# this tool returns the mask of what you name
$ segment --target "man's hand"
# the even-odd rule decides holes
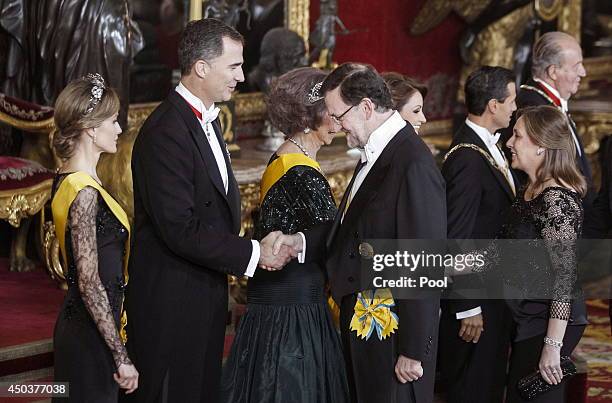
[[[286,246],[280,245],[275,252],[275,243],[278,238],[284,235],[279,231],[275,231],[268,234],[260,243],[260,253],[259,266],[267,270],[273,271],[274,270],[279,270],[293,258],[297,256],[297,253],[294,253],[293,249]]]
[[[275,239],[274,246],[273,250],[276,255],[281,250],[283,246],[290,248],[294,257],[298,255],[303,249],[302,238],[299,234],[289,235],[281,234]]]
[[[401,383],[411,382],[417,380],[423,376],[423,369],[420,361],[409,358],[399,354],[395,368],[395,372],[398,379]]]
[[[482,332],[484,331],[484,325],[482,313],[474,316],[462,319],[461,320],[461,327],[459,331],[459,337],[466,342],[471,342],[476,343],[478,342]]]

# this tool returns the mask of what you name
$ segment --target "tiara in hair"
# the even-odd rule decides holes
[[[323,99],[323,98],[320,94],[320,90],[323,83],[324,82],[317,82],[312,88],[307,96],[307,99],[310,104],[313,104]]]
[[[103,93],[106,88],[104,78],[98,73],[89,73],[83,78],[88,81],[93,85],[91,90],[91,94],[89,100],[88,106],[84,113],[86,115],[92,112],[93,110],[101,100]]]

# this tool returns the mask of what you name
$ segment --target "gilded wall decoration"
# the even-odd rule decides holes
[[[512,70],[514,63],[514,49],[523,34],[524,30],[527,25],[535,16],[533,5],[530,4],[519,8],[486,27],[479,32],[474,42],[469,51],[469,63],[464,63],[460,74],[458,96],[459,102],[464,102],[464,94],[463,89],[468,75],[479,67],[484,65],[499,66],[507,68]]]

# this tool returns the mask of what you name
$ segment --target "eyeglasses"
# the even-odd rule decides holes
[[[341,115],[337,116],[330,114],[330,116],[334,121],[336,123],[340,125],[342,124],[342,120],[347,113],[354,107],[357,105],[353,105],[350,107],[344,112]]]

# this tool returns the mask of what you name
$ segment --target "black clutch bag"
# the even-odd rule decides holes
[[[543,379],[538,371],[536,371],[520,379],[517,384],[518,391],[521,398],[527,401],[530,401],[547,392],[560,386],[562,384],[553,385],[549,384]],[[569,356],[560,356],[560,364],[563,376],[561,381],[564,382],[569,377],[575,375],[577,372],[576,368]]]

